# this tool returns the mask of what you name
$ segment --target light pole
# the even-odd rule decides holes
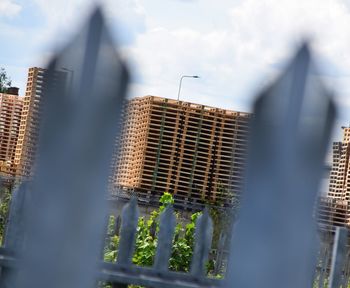
[[[178,94],[177,101],[179,101],[181,89],[182,83],[183,78],[196,78],[196,79],[200,77],[196,75],[182,75],[180,79]]]

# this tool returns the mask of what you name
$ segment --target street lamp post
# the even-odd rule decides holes
[[[180,79],[178,94],[177,101],[179,101],[181,89],[182,83],[183,78],[196,78],[196,79],[200,77],[196,75],[182,75]]]

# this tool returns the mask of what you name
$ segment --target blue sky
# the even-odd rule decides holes
[[[181,96],[183,100],[236,110],[249,111],[255,94],[279,73],[303,37],[309,37],[321,70],[321,77],[336,94],[336,100],[340,109],[338,125],[347,125],[350,121],[350,35],[350,0],[310,0],[304,1],[284,0],[131,0],[101,0],[106,15],[113,34],[121,47],[123,54],[133,71],[133,82],[129,97],[152,94],[176,99],[179,79],[182,74],[192,74],[201,75],[200,79],[185,79]],[[72,37],[96,2],[89,0],[0,0],[0,33],[1,41],[0,66],[6,68],[13,80],[13,84],[19,86],[23,96],[28,66],[44,66],[56,50]]]

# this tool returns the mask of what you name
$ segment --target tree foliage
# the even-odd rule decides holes
[[[6,70],[4,68],[0,68],[0,93],[5,93],[7,90],[11,85],[11,80],[9,76],[7,74]]]

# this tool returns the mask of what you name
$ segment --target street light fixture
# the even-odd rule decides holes
[[[194,79],[200,78],[199,76],[195,75],[183,75],[182,77],[181,75],[179,86],[177,101],[179,101],[181,89],[182,83],[183,78],[196,78]]]

